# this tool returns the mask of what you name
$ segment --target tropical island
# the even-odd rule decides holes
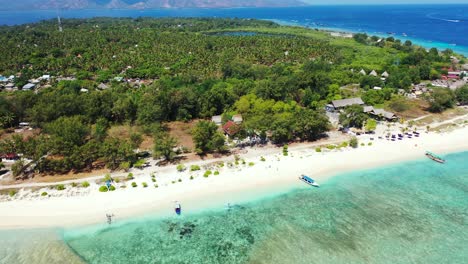
[[[338,171],[418,157],[428,147],[435,151],[463,150],[467,148],[463,138],[466,134],[468,93],[466,58],[449,50],[426,49],[397,39],[357,34],[352,35],[279,25],[273,22],[247,19],[206,19],[94,18],[85,20],[73,19],[44,21],[39,23],[0,28],[0,54],[0,139],[2,208],[16,202],[18,212],[9,211],[4,225],[15,225],[21,210],[34,207],[36,200],[52,211],[62,207],[64,198],[76,208],[86,208],[97,196],[107,195],[129,213],[141,212],[149,203],[179,196],[191,197],[195,184],[209,196],[213,187],[229,192],[258,187],[268,181],[278,184],[291,184],[301,171],[311,169],[305,159],[311,159],[323,177]],[[103,215],[101,207],[92,210],[85,221],[95,220]],[[269,174],[270,179],[255,179],[252,174]],[[45,226],[50,217],[34,223]]]

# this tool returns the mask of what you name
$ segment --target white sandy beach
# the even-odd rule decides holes
[[[269,155],[264,155],[265,161],[260,161],[260,156],[255,157],[255,150],[250,150],[245,156],[246,164],[233,165],[230,169],[226,164],[234,161],[234,156],[224,160],[224,168],[213,167],[212,171],[219,170],[219,175],[211,175],[207,178],[202,176],[206,169],[196,172],[177,172],[175,166],[160,168],[152,167],[134,174],[138,187],[132,188],[130,182],[117,184],[117,188],[124,183],[127,188],[118,188],[115,192],[99,193],[97,184],[93,184],[88,188],[71,188],[58,195],[58,190],[49,190],[50,197],[40,197],[40,189],[35,198],[24,191],[16,194],[27,198],[0,202],[0,228],[60,227],[98,223],[105,223],[105,213],[114,213],[118,222],[127,217],[154,214],[164,216],[173,215],[173,201],[180,201],[184,213],[194,213],[205,208],[222,209],[226,203],[237,203],[289,191],[295,188],[310,188],[297,179],[302,174],[309,174],[321,184],[326,185],[326,180],[334,175],[352,170],[364,169],[414,159],[423,159],[426,149],[441,154],[468,150],[468,126],[446,133],[422,133],[421,137],[392,142],[384,139],[376,139],[371,146],[367,146],[368,140],[360,140],[367,145],[354,149],[348,148],[337,151],[316,153],[315,148],[291,147],[287,157],[282,155],[281,149],[273,149]],[[151,172],[155,172],[158,188],[155,188],[150,176]],[[142,182],[149,183],[147,188],[142,188]],[[254,166],[249,166],[249,162],[254,162]],[[311,191],[321,191],[311,187]],[[195,176],[191,181],[190,176]],[[187,168],[192,164],[186,164]]]

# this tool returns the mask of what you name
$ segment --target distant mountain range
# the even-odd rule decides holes
[[[15,2],[9,2],[7,6],[2,7],[8,9],[89,9],[93,8],[104,9],[127,9],[139,9],[162,8],[219,8],[242,7],[274,7],[297,6],[304,6],[308,4],[300,0],[22,0]],[[0,3],[4,1],[0,0]]]

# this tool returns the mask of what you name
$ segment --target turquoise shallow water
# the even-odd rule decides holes
[[[163,219],[155,219],[92,232],[73,230],[65,231],[64,237],[69,246],[87,262],[94,263],[464,263],[468,257],[468,225],[468,152],[448,155],[448,163],[443,165],[427,160],[406,163],[372,170],[360,171],[337,176],[318,189],[297,190],[284,195],[243,205],[231,211],[212,211],[186,217]]]
[[[34,251],[40,257],[45,250],[70,259],[77,257],[88,263],[466,263],[468,256],[468,152],[446,155],[447,163],[443,165],[425,159],[376,169],[360,171],[339,175],[326,182],[318,189],[300,189],[281,195],[241,205],[233,210],[208,211],[194,215],[161,219],[149,217],[117,226],[77,228],[57,231],[63,240],[62,244],[50,238]],[[12,255],[16,250],[11,249],[4,254]],[[48,263],[39,259],[33,263]]]

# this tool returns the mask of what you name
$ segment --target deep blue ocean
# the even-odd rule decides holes
[[[374,35],[387,36],[391,34],[401,39],[409,39],[418,44],[427,47],[436,47],[442,49],[449,48],[468,56],[468,3],[464,5],[387,5],[365,6],[317,6],[294,8],[244,8],[222,9],[170,9],[148,10],[66,10],[0,11],[0,24],[10,25],[36,22],[41,20],[55,18],[59,13],[61,17],[70,18],[86,18],[99,16],[122,17],[227,17],[252,18],[273,20],[282,23],[316,28],[340,30],[354,32],[366,32]]]
[[[161,218],[157,216],[131,219],[109,227],[102,225],[56,230],[20,230],[0,231],[0,263],[48,263],[165,263],[216,264],[249,263],[253,264],[288,263],[334,263],[352,264],[375,263],[386,263],[457,264],[468,263],[468,152],[445,155],[446,164],[440,164],[426,158],[373,169],[350,172],[338,175],[322,183],[320,188],[305,188],[243,204],[229,211],[221,208],[188,215]]]

